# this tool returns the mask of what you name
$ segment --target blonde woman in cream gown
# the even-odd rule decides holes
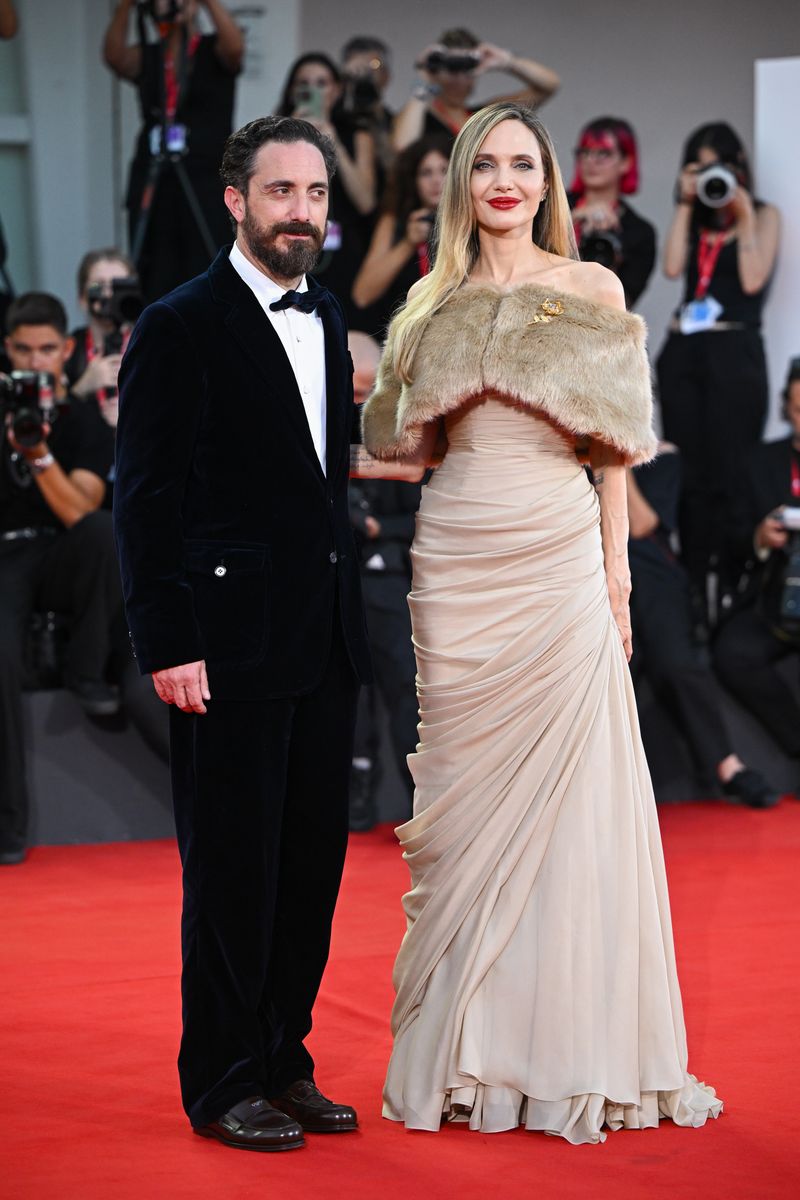
[[[595,264],[576,262],[564,189],[547,134],[530,111],[502,102],[473,115],[457,139],[441,208],[437,264],[393,322],[374,393],[364,409],[364,449],[357,452],[354,473],[417,477],[427,464],[442,460],[424,491],[413,547],[412,615],[420,713],[419,746],[409,762],[416,787],[413,818],[397,831],[412,878],[404,903],[408,928],[395,965],[394,1045],[384,1090],[384,1115],[413,1129],[437,1130],[443,1120],[467,1120],[471,1129],[492,1133],[521,1125],[579,1143],[604,1141],[607,1129],[652,1127],[663,1117],[694,1127],[722,1110],[713,1090],[687,1072],[687,1050],[659,828],[626,659],[630,656],[624,464],[651,456],[649,378],[641,320],[626,313],[617,278]],[[587,442],[598,488],[593,488],[575,451]]]

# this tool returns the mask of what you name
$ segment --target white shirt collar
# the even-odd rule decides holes
[[[282,297],[287,289],[278,284],[270,277],[256,267],[243,253],[235,241],[230,254],[230,262],[244,281],[257,296],[264,307]],[[309,290],[305,274],[295,289],[298,293]]]

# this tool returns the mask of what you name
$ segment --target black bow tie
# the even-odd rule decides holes
[[[309,314],[327,301],[329,294],[326,288],[315,284],[309,287],[306,292],[299,292],[295,290],[289,290],[278,300],[269,305],[271,311],[280,311],[294,306],[304,313]]]

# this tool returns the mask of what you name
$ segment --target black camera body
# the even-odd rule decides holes
[[[183,11],[183,0],[138,0],[138,5],[140,12],[149,17],[159,25],[167,25],[174,24]]]
[[[371,116],[380,100],[380,92],[371,74],[344,74],[344,88],[342,100],[342,110],[354,116]]]
[[[27,448],[35,447],[44,438],[44,425],[52,426],[56,420],[69,406],[68,401],[57,401],[54,395],[55,379],[51,373],[30,371],[14,371],[9,375],[0,375],[0,422],[4,428],[9,425],[18,444]]]
[[[138,280],[134,277],[112,279],[110,295],[106,294],[104,285],[99,283],[90,285],[87,291],[87,302],[90,313],[96,320],[111,323],[114,330],[104,338],[104,354],[119,353],[122,348],[123,340],[122,331],[124,327],[133,325],[141,314],[145,305]]]
[[[442,48],[432,50],[424,61],[425,68],[433,74],[443,70],[452,73],[468,73],[474,71],[480,63],[481,56],[478,50],[449,50]]]
[[[582,261],[596,262],[612,270],[617,270],[623,259],[623,251],[622,242],[619,236],[611,231],[603,230],[588,233],[582,237],[579,248],[580,257]]]

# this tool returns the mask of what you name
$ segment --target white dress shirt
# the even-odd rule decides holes
[[[252,291],[279,337],[293,370],[304,407],[314,446],[323,471],[326,472],[326,388],[324,327],[317,311],[307,314],[294,307],[273,311],[269,307],[271,303],[281,298],[285,290],[250,262],[234,242],[230,255],[230,263]],[[295,290],[301,292],[309,290],[305,275]]]

